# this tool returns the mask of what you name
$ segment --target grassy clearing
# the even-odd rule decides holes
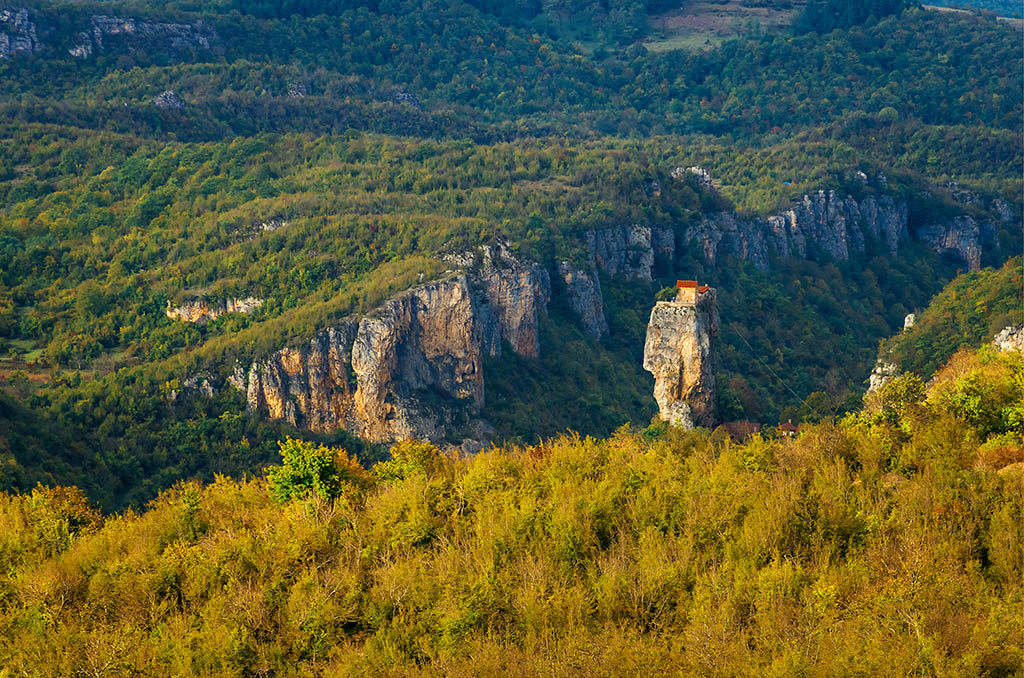
[[[651,16],[648,20],[650,35],[643,43],[649,51],[662,52],[680,49],[688,51],[709,50],[732,38],[764,32],[779,32],[787,28],[803,3],[795,2],[789,7],[754,7],[741,0],[729,0],[725,2],[697,2],[686,5],[683,9]]]

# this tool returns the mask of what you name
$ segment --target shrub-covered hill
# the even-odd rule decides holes
[[[449,459],[423,443],[396,445],[391,460],[367,472],[337,451],[291,440],[281,445],[285,463],[263,479],[178,484],[141,512],[103,517],[74,488],[37,489],[30,494],[0,496],[0,660],[9,676],[58,675],[535,675],[840,675],[856,666],[863,675],[1014,675],[1021,665],[1024,559],[1021,433],[1024,423],[1023,356],[985,351],[960,353],[927,390],[918,378],[905,374],[871,397],[863,410],[836,423],[806,425],[795,438],[755,438],[743,445],[700,431],[621,431],[606,441],[563,436],[528,448],[496,449],[469,459]]]
[[[1004,328],[1024,324],[1024,271],[1021,256],[1010,260],[1001,268],[962,274],[949,283],[918,316],[914,325],[883,343],[879,353],[879,360],[897,365],[900,370],[912,372],[928,378],[959,348],[979,345]]]

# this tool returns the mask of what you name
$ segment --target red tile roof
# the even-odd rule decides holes
[[[707,292],[710,288],[709,286],[705,285],[698,287],[698,291],[699,293],[703,293]]]
[[[693,280],[677,280],[676,287],[679,288],[693,288],[697,287],[697,281]]]

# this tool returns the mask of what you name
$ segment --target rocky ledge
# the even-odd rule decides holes
[[[254,297],[238,298],[230,298],[214,304],[200,298],[172,308],[169,301],[165,310],[165,315],[174,320],[203,324],[220,316],[227,313],[235,313],[250,314],[261,306],[264,300]]]

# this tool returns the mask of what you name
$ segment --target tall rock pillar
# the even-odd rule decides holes
[[[661,418],[671,423],[688,429],[697,426],[712,426],[715,422],[715,384],[713,372],[713,352],[719,324],[715,290],[705,286],[698,286],[696,281],[679,281],[676,300],[657,302],[651,313],[645,344],[643,368],[655,376],[654,396],[659,406]]]

